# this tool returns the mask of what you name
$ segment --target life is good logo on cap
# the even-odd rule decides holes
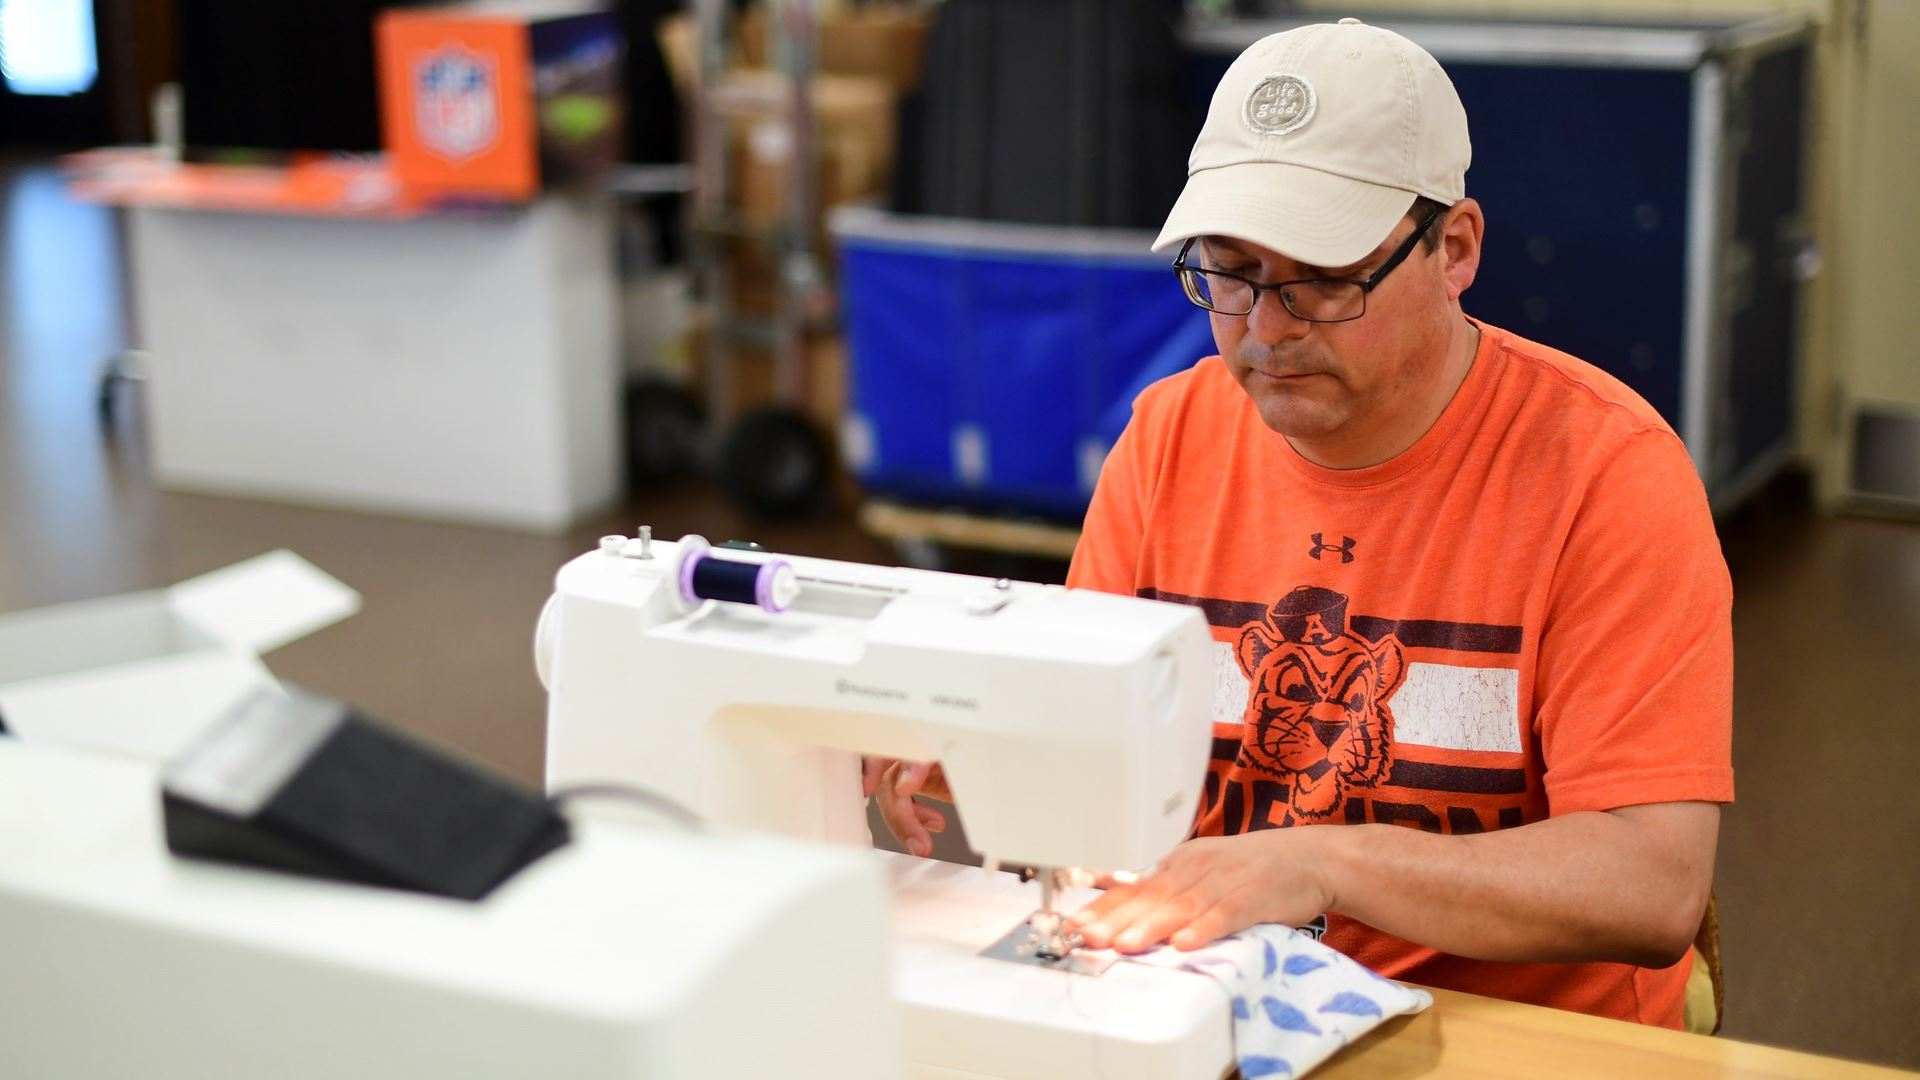
[[[1258,135],[1283,135],[1302,128],[1311,121],[1316,111],[1317,99],[1312,85],[1302,77],[1290,74],[1278,74],[1266,77],[1257,84],[1247,98],[1243,112],[1243,119],[1248,129]]]

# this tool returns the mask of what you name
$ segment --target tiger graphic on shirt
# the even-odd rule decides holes
[[[1340,809],[1350,788],[1384,781],[1392,765],[1394,716],[1387,703],[1407,675],[1405,648],[1391,632],[1373,644],[1347,628],[1347,597],[1326,588],[1299,586],[1274,603],[1260,620],[1248,623],[1239,636],[1234,655],[1251,684],[1243,719],[1245,733],[1237,764],[1288,782],[1290,810],[1297,821],[1327,821]]]

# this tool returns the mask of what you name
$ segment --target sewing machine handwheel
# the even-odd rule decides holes
[[[768,516],[789,516],[818,508],[827,489],[830,454],[825,440],[807,419],[790,409],[767,408],[747,415],[729,432],[720,454],[718,478],[724,490],[739,503],[757,513]]]

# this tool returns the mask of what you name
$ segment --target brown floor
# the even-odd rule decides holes
[[[278,676],[342,698],[534,782],[540,777],[543,701],[530,658],[533,624],[555,569],[601,534],[648,522],[663,536],[745,537],[797,553],[884,562],[894,553],[843,518],[777,525],[750,520],[698,487],[637,500],[623,512],[558,538],[152,490],[144,474],[137,409],[103,436],[94,408],[94,381],[102,360],[125,341],[115,234],[108,214],[65,202],[55,177],[42,167],[0,171],[0,612],[162,585],[274,547],[289,546],[362,592],[363,613],[270,655]],[[1728,1036],[1913,1068],[1920,1067],[1920,804],[1908,783],[1920,770],[1920,524],[1813,516],[1790,494],[1775,490],[1722,524],[1736,589],[1738,802],[1725,815],[1717,879],[1729,989]]]

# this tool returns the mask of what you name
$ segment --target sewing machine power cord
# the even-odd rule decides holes
[[[701,831],[707,823],[696,813],[678,801],[661,793],[639,786],[608,783],[595,783],[560,788],[550,794],[549,803],[557,808],[569,801],[582,798],[612,798],[621,799],[647,807],[673,824],[690,831]]]

